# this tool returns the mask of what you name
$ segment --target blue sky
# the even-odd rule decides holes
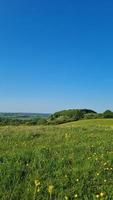
[[[0,111],[11,112],[53,112],[57,110],[71,108],[91,108],[101,112],[108,108],[113,110],[113,25],[113,0],[78,0],[80,1],[72,0],[11,0],[1,0],[0,3]]]

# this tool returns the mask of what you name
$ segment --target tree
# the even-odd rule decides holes
[[[106,110],[103,114],[104,118],[113,118],[113,112],[109,110]]]

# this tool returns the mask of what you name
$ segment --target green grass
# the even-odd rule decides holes
[[[97,126],[108,126],[113,127],[113,119],[90,119],[92,120],[88,119],[90,120],[81,120],[74,122],[67,123],[60,126],[66,127],[70,126],[68,127],[78,127],[81,126],[79,127],[83,126],[82,127]]]
[[[98,199],[113,200],[113,120],[108,120],[84,120],[57,126],[33,126],[29,127],[25,126],[14,127],[12,126],[0,127],[0,199],[3,200],[65,200],[67,199],[72,200],[76,199],[81,200],[94,200]]]

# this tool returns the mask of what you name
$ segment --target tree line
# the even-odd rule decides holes
[[[11,117],[4,117],[0,116],[0,125],[17,125],[15,126],[22,125],[55,125],[64,123],[69,122],[75,121],[83,119],[96,119],[109,118],[113,118],[113,112],[109,110],[106,110],[106,111],[102,113],[98,113],[92,110],[88,109],[68,109],[70,110],[65,110],[57,112],[56,112],[48,117],[43,117],[33,118],[27,119],[27,118],[23,120],[24,119],[20,119]]]

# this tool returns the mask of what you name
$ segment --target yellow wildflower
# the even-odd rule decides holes
[[[35,185],[36,187],[40,186],[40,181],[39,180],[35,180]]]
[[[51,194],[53,192],[54,186],[52,185],[51,184],[48,188],[48,192]]]
[[[100,197],[103,197],[104,195],[104,193],[102,191],[100,194]]]
[[[40,188],[38,186],[37,191],[38,194],[40,192]]]
[[[107,161],[106,163],[105,161],[104,166],[107,165]]]
[[[96,198],[99,198],[99,194],[98,195],[97,193]]]
[[[76,198],[79,196],[76,194],[73,196]]]
[[[66,138],[68,138],[68,134],[66,132],[65,137]]]

